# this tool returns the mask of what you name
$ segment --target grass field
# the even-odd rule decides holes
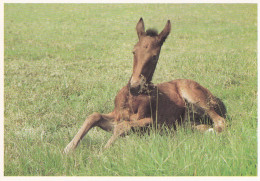
[[[257,176],[257,8],[256,4],[5,4],[4,9],[4,107],[4,176],[194,176]],[[68,156],[61,153],[64,148],[74,136],[87,116],[93,112],[107,113],[113,110],[114,98],[118,90],[126,84],[132,72],[132,49],[138,38],[134,28],[140,17],[143,17],[146,27],[162,29],[169,18],[172,23],[172,31],[162,49],[158,65],[152,82],[157,83],[179,78],[193,79],[209,89],[215,95],[222,99],[227,106],[229,129],[220,135],[196,133],[188,129],[169,130],[169,134],[158,134],[154,132],[140,136],[133,134],[119,139],[108,151],[101,150],[111,135],[98,128],[92,129],[74,153]]]

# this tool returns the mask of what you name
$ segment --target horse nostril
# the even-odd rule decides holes
[[[130,93],[133,95],[138,95],[141,87],[142,86],[138,85],[136,86],[130,86]]]

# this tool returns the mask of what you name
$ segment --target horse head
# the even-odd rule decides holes
[[[134,55],[133,70],[132,75],[129,82],[129,89],[131,94],[136,95],[137,95],[143,92],[146,86],[147,85],[151,82],[159,57],[160,51],[163,44],[169,34],[171,29],[171,24],[169,19],[165,27],[162,31],[162,32],[158,34],[156,30],[150,29],[149,28],[146,32],[145,29],[143,19],[141,18],[137,24],[136,29],[139,40],[135,46],[134,45],[133,54]]]

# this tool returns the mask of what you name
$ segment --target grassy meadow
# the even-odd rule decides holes
[[[257,176],[257,8],[256,4],[4,4],[4,138],[4,176],[10,176]],[[90,130],[73,154],[67,155],[61,154],[64,148],[74,136],[87,116],[94,112],[108,113],[113,110],[115,96],[120,88],[126,84],[132,72],[132,50],[137,38],[135,27],[140,17],[143,17],[146,28],[156,28],[161,31],[169,18],[172,24],[172,30],[162,49],[158,65],[152,82],[157,83],[179,78],[193,79],[209,89],[215,95],[222,99],[228,110],[228,130],[221,134],[204,134],[181,127],[175,131],[170,129],[168,134],[159,134],[155,132],[141,136],[134,134],[118,139],[110,149],[103,151],[102,149],[111,134],[97,128]]]

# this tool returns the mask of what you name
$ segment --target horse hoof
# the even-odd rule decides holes
[[[214,130],[218,133],[220,133],[224,131],[225,130],[225,126],[221,125],[223,126],[214,126]]]
[[[214,132],[214,130],[215,129],[211,128],[207,130],[206,133],[210,132]]]
[[[69,154],[71,152],[73,152],[71,151],[75,148],[74,147],[72,143],[69,143],[65,148],[63,151],[63,154]]]

